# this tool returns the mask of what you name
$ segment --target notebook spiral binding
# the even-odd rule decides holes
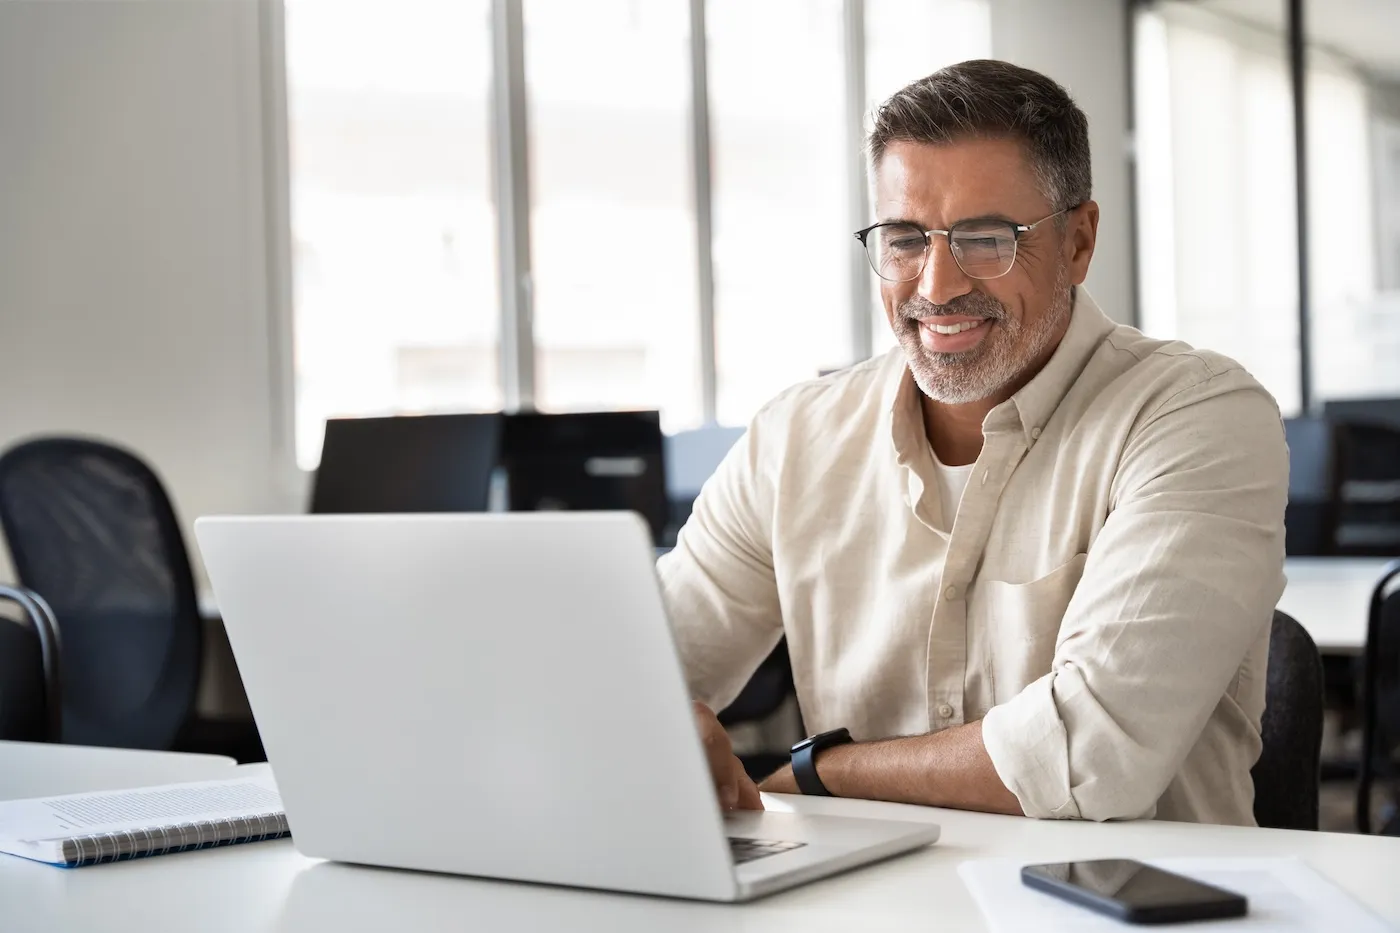
[[[269,812],[250,816],[198,821],[126,831],[80,836],[65,840],[63,847],[64,866],[78,867],[142,857],[280,838],[290,835],[285,813]]]

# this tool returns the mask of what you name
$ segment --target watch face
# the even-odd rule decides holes
[[[835,744],[843,744],[852,740],[848,731],[845,727],[815,734],[800,741],[791,747],[790,752],[794,754],[807,748],[819,745],[823,747]]]

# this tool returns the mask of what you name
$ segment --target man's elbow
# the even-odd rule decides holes
[[[1071,790],[1079,820],[1099,822],[1150,819],[1155,816],[1158,801],[1163,791],[1151,775],[1115,769],[1108,774],[1092,775]]]

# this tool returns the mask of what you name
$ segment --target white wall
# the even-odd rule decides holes
[[[249,0],[102,2],[0,2],[0,347],[0,448],[34,432],[75,432],[101,435],[140,451],[165,479],[187,531],[195,516],[215,512],[288,508],[281,410],[274,404],[277,369],[269,325],[259,61],[259,6]],[[0,580],[11,574],[0,555]]]
[[[1127,109],[1129,71],[1126,48],[1125,3],[1115,0],[991,0],[993,56],[1043,72],[1065,86],[1087,116],[1093,165],[1093,193],[1101,211],[1098,242],[1086,286],[1106,313],[1120,322],[1132,322],[1134,298],[1129,174],[1127,157]]]

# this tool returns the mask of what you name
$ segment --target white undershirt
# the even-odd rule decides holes
[[[975,463],[959,466],[946,466],[939,459],[931,444],[930,451],[940,492],[944,531],[951,530],[965,488],[975,468]]]

